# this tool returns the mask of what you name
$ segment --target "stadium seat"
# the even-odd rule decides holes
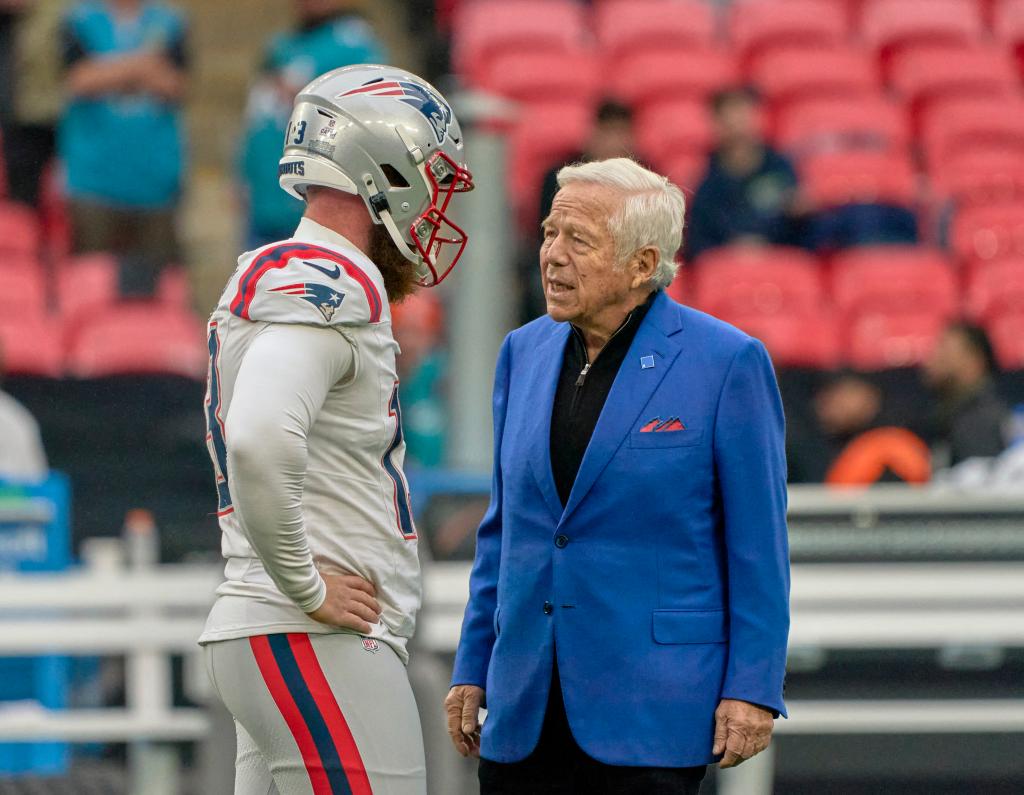
[[[959,99],[936,102],[924,114],[922,127],[925,158],[929,170],[954,155],[968,151],[1013,152],[1024,158],[1024,99],[991,99]]]
[[[959,288],[952,267],[941,253],[921,247],[880,246],[849,250],[835,256],[833,260],[832,297],[842,314],[848,317],[866,313],[885,313],[924,312],[946,318],[957,314],[960,298]]]
[[[688,200],[696,191],[702,181],[708,165],[708,157],[705,153],[682,152],[675,155],[667,157],[664,161],[656,163],[657,168],[677,186],[683,190]]]
[[[686,46],[709,46],[715,38],[715,18],[710,4],[697,0],[606,0],[596,6],[594,13],[594,27],[598,44],[604,55],[612,59],[630,50]]]
[[[846,336],[846,361],[855,368],[866,370],[877,370],[918,366],[927,358],[947,321],[945,316],[925,311],[914,310],[895,313],[870,313],[856,316],[848,326]]]
[[[711,250],[702,256],[694,266],[695,286],[693,292],[696,307],[711,314],[722,316],[787,313],[805,313],[818,310],[826,299],[818,259],[800,249],[734,246]]]
[[[979,263],[968,270],[968,279],[966,304],[968,313],[972,318],[981,321],[986,321],[1003,314],[1014,313],[1024,315],[1024,255],[1016,257]]]
[[[477,84],[481,88],[520,101],[528,102],[549,101],[594,101],[601,90],[600,78],[597,59],[587,50],[579,49],[571,51],[506,52],[489,59]]]
[[[882,204],[913,208],[917,198],[917,180],[913,164],[907,155],[891,152],[862,150],[824,153],[803,158],[799,164],[805,190],[813,205],[820,209],[850,204]]]
[[[44,314],[12,316],[0,311],[0,348],[2,352],[5,373],[13,375],[31,375],[59,378],[63,369],[63,355],[62,332],[57,318]]]
[[[39,253],[41,233],[38,217],[31,207],[17,202],[9,201],[0,201],[0,256],[14,254],[36,257]]]
[[[1004,49],[989,46],[936,45],[911,49],[895,56],[890,67],[891,85],[917,113],[930,102],[943,99],[993,97],[1011,97],[1020,89],[1019,81],[1012,58]]]
[[[645,49],[624,55],[609,64],[610,94],[635,107],[659,101],[686,99],[704,100],[714,92],[737,83],[739,79],[738,66],[728,51],[703,47],[682,49]]]
[[[763,342],[767,348],[776,367],[783,368],[792,367],[822,369],[833,369],[841,363],[841,341],[838,322],[834,313],[824,309],[801,312],[773,314],[751,313],[725,313],[721,318]]]
[[[1024,313],[999,315],[989,323],[987,327],[1000,366],[1007,370],[1024,370]]]
[[[1024,0],[1002,0],[995,5],[993,17],[993,30],[996,38],[1008,44],[1017,51],[1018,55],[1024,56]]]
[[[862,14],[861,31],[866,42],[881,54],[884,62],[909,46],[940,44],[969,44],[982,38],[984,24],[975,0],[870,0],[864,7]]]
[[[460,8],[454,20],[452,58],[456,71],[464,77],[472,79],[485,73],[487,61],[506,52],[553,51],[559,52],[572,51],[583,45],[586,34],[584,8],[572,0],[476,0]]]
[[[75,257],[61,267],[57,274],[57,304],[66,326],[72,327],[81,322],[96,310],[102,310],[120,301],[119,266],[116,256],[107,253],[97,252]],[[157,282],[156,299],[165,305],[186,308],[191,304],[191,292],[184,269],[170,267],[164,269]]]
[[[980,204],[997,204],[1024,198],[1024,158],[1018,152],[996,151],[983,151],[955,154],[932,165],[929,175],[933,191],[939,200],[954,200],[961,207]]]
[[[781,3],[770,0],[750,0],[733,4],[729,18],[729,38],[745,64],[772,48],[792,45],[830,47],[844,43],[849,32],[846,15],[840,6],[813,0],[791,0]]]
[[[512,130],[509,140],[509,188],[519,221],[523,228],[533,231],[537,222],[538,198],[540,186],[547,171],[580,153],[593,124],[593,108],[587,103],[547,103],[524,107],[522,117]]]
[[[784,103],[821,97],[843,98],[872,96],[878,93],[880,86],[876,62],[864,50],[854,47],[837,47],[824,48],[797,47],[774,49],[753,61],[749,72],[750,80],[777,110]]]
[[[986,261],[1007,257],[1024,255],[1024,201],[1012,201],[996,204],[988,204],[964,208],[956,214],[952,224],[951,235],[952,249],[962,261]]]
[[[189,311],[155,302],[140,302],[124,303],[91,318],[71,335],[67,364],[70,372],[78,377],[91,378],[122,374],[167,374],[201,379],[205,370],[207,355],[201,320]]]
[[[25,258],[6,261],[0,264],[0,316],[11,317],[37,316],[43,314],[47,307],[47,296],[46,275],[41,266],[32,259]]]
[[[677,101],[653,104],[640,109],[635,127],[637,131],[637,142],[641,155],[652,162],[663,163],[682,154],[699,154],[708,152],[714,145],[714,134],[709,109],[705,103],[693,101]]]
[[[817,99],[796,103],[783,109],[776,120],[774,139],[779,147],[795,153],[855,149],[871,149],[895,151],[905,151],[911,139],[908,120],[901,106],[878,96],[855,99]]]

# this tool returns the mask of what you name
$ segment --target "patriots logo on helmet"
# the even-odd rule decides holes
[[[329,323],[344,299],[344,294],[326,285],[315,283],[295,283],[271,289],[270,292],[274,292],[294,296],[308,302],[317,308]]]
[[[362,94],[375,97],[394,97],[418,110],[430,123],[439,144],[445,139],[453,119],[453,113],[447,103],[435,92],[424,86],[412,81],[380,78],[376,78],[360,86],[339,94],[338,98]]]

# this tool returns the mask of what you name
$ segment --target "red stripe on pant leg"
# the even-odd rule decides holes
[[[251,636],[250,643],[255,659],[269,691],[291,732],[299,749],[315,795],[332,795],[332,789],[313,739],[283,679],[266,636]]]
[[[320,665],[307,634],[289,633],[287,637],[302,675],[324,719],[343,765],[353,795],[373,795],[364,764],[354,738]]]

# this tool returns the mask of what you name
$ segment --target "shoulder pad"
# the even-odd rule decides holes
[[[384,290],[374,279],[379,276],[361,260],[322,246],[294,241],[286,241],[258,251],[241,273],[230,309],[233,314],[246,320],[329,326],[351,326],[379,323],[385,313]]]

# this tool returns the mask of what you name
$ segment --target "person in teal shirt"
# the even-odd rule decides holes
[[[316,76],[333,69],[358,63],[387,63],[387,54],[369,24],[355,9],[362,4],[359,0],[295,0],[299,22],[296,28],[273,38],[268,46],[260,76],[250,91],[243,148],[240,154],[241,179],[246,193],[248,215],[247,246],[250,250],[291,236],[303,212],[304,205],[281,190],[278,185],[277,161],[295,94]]]

